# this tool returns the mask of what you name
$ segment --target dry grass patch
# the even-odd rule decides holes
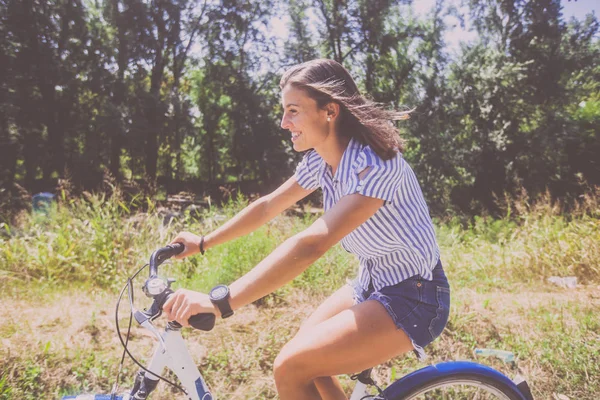
[[[430,363],[449,360],[473,359],[474,347],[491,347],[513,351],[517,356],[516,367],[492,359],[479,359],[482,363],[491,365],[512,377],[518,372],[531,382],[535,398],[549,399],[556,394],[566,395],[573,399],[593,399],[598,388],[600,356],[600,338],[593,324],[598,324],[598,319],[586,321],[581,315],[597,315],[600,310],[600,292],[598,286],[581,286],[573,291],[543,287],[536,291],[509,294],[500,292],[482,293],[469,289],[454,290],[450,325],[442,336],[427,349]],[[110,392],[122,350],[114,332],[113,313],[114,294],[92,293],[82,291],[60,296],[50,295],[40,301],[4,299],[6,306],[0,313],[2,321],[2,360],[0,366],[12,390],[10,398],[31,399],[54,399],[67,392]],[[269,297],[256,306],[249,306],[230,319],[219,322],[211,333],[184,330],[188,345],[209,384],[222,399],[276,399],[272,371],[273,361],[284,343],[292,337],[302,321],[324,298],[294,289],[283,298]],[[389,361],[377,369],[376,375],[380,383],[385,385],[405,374],[423,366],[412,354]],[[133,327],[131,343],[133,353],[146,362],[154,345],[152,337],[140,328]],[[154,394],[154,399],[170,399],[183,397],[162,383]],[[127,387],[137,368],[127,360],[122,387]],[[352,384],[348,377],[342,377],[342,383],[349,391]],[[127,321],[124,314],[121,322],[124,328]],[[581,366],[572,365],[578,359]]]

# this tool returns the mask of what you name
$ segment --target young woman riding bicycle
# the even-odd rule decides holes
[[[355,83],[345,68],[333,60],[315,60],[289,68],[280,80],[284,113],[280,127],[290,131],[294,150],[305,153],[293,176],[272,193],[255,201],[218,229],[204,237],[183,231],[172,241],[183,243],[186,249],[178,258],[186,257],[252,232],[318,188],[322,188],[325,213],[307,229],[287,240],[249,272],[227,287],[217,287],[208,295],[183,289],[177,290],[164,306],[167,316],[185,326],[190,316],[200,313],[212,313],[227,317],[234,311],[261,298],[294,279],[340,240],[343,247],[358,257],[360,264],[357,278],[331,295],[302,325],[292,340],[284,346],[274,363],[275,382],[280,399],[347,399],[335,375],[359,372],[411,350],[423,356],[423,347],[440,335],[448,320],[450,291],[442,266],[431,219],[416,177],[402,156],[403,144],[392,121],[408,118],[407,113],[387,110],[361,96]]]

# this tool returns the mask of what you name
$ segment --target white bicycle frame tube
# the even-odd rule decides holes
[[[349,400],[360,400],[366,397],[367,396],[369,396],[369,392],[367,390],[367,385],[357,380],[353,391]]]
[[[167,327],[161,335],[164,346],[159,342],[156,347],[154,354],[148,368],[152,372],[157,375],[161,375],[166,366],[176,374],[182,385],[186,389],[189,400],[216,400],[210,392],[204,380],[190,354],[179,330],[174,330]],[[153,380],[159,380],[156,376],[146,373],[146,377]]]

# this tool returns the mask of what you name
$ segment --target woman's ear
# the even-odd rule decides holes
[[[339,104],[334,102],[329,102],[325,107],[326,114],[328,122],[329,121],[333,121],[339,116],[340,108]]]

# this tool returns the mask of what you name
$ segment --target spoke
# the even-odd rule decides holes
[[[451,380],[432,384],[422,388],[422,390],[408,398],[411,400],[511,400],[510,396],[506,395],[502,389],[503,385],[496,382],[488,383],[475,379],[468,379],[463,379]]]
[[[480,400],[479,391],[479,389],[475,394],[474,398],[472,399],[476,400]]]

